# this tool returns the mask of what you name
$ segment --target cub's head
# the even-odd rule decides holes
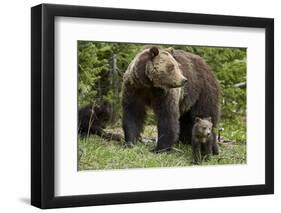
[[[193,128],[193,135],[194,133],[196,137],[203,138],[209,137],[211,135],[212,131],[213,124],[212,123],[211,117],[203,118],[196,117],[195,120]]]

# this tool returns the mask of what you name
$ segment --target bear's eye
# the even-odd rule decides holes
[[[174,69],[174,65],[173,64],[169,64],[168,66],[167,64],[167,70],[169,71],[173,71]]]

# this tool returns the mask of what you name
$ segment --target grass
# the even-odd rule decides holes
[[[79,138],[78,143],[78,170],[97,170],[136,168],[167,167],[176,167],[191,166],[193,165],[192,160],[191,145],[177,144],[171,152],[167,153],[156,154],[150,151],[156,146],[153,142],[139,143],[133,148],[124,148],[121,143],[113,141],[107,141],[97,136],[93,135],[88,138]],[[208,161],[204,161],[202,165],[240,164],[246,163],[246,132],[245,125],[242,121],[236,120],[231,126],[229,122],[222,122],[221,125],[224,129],[222,134],[225,139],[233,142],[220,144],[220,154],[217,156],[212,156]],[[144,142],[149,138],[156,138],[156,126],[146,126],[143,134]],[[110,129],[115,132],[122,132],[120,128]]]

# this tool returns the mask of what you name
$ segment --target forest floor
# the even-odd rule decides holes
[[[115,169],[138,168],[165,167],[176,167],[193,166],[191,146],[190,145],[180,144],[175,145],[172,151],[167,153],[156,154],[151,151],[155,146],[151,139],[155,139],[157,131],[155,126],[151,125],[145,127],[143,135],[143,141],[151,141],[144,143],[139,143],[132,148],[126,148],[119,142],[105,140],[99,136],[93,135],[87,138],[78,138],[78,171],[87,170],[100,170]],[[226,128],[223,133],[223,136],[232,142],[226,143],[219,143],[220,151],[220,155],[212,156],[209,160],[203,161],[202,165],[242,164],[246,164],[246,131],[240,124],[239,128],[234,127],[230,128]],[[121,128],[115,128],[108,130],[111,132],[123,134]],[[229,126],[227,123],[225,126]]]

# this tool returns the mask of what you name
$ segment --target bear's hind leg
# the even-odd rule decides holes
[[[212,144],[211,150],[213,155],[218,155],[219,153],[219,146],[218,146],[216,133],[213,131],[212,132],[212,138],[211,139],[212,141],[211,146]]]
[[[181,116],[179,120],[180,124],[180,130],[179,137],[179,141],[184,144],[191,144],[192,132],[193,122],[191,116],[191,115],[188,111]]]

